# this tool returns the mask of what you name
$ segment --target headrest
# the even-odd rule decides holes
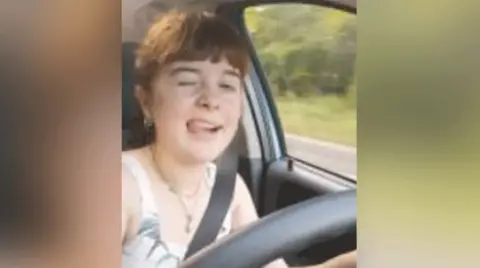
[[[122,44],[122,130],[125,130],[129,128],[129,124],[137,113],[138,109],[138,104],[134,96],[134,92],[135,78],[134,74],[135,56],[135,51],[138,45],[133,42],[126,42]]]

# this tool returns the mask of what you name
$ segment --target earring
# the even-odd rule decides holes
[[[151,129],[153,126],[154,122],[152,118],[144,118],[144,127],[147,129]]]

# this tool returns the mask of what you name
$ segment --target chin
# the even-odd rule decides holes
[[[215,161],[222,153],[223,151],[222,147],[220,148],[216,146],[208,145],[210,146],[191,146],[187,148],[187,154],[192,161],[200,163],[204,163],[211,162]]]
[[[189,153],[190,157],[189,158],[193,161],[191,162],[200,163],[207,163],[214,162],[217,158],[220,155],[218,154],[214,154],[210,152],[206,152],[204,153],[197,151],[193,152],[191,152]]]
[[[180,143],[185,156],[189,159],[194,162],[213,162],[221,155],[228,145],[229,140],[224,136],[220,136],[216,139],[206,140],[198,140],[189,138],[185,139]]]
[[[214,145],[208,144],[189,143],[183,145],[181,151],[183,151],[183,155],[188,159],[190,159],[190,161],[199,162],[210,162],[214,160],[221,153]]]

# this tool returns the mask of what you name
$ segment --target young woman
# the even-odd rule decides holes
[[[137,53],[136,72],[137,83],[135,94],[141,107],[144,123],[139,134],[147,143],[140,148],[122,153],[123,179],[122,232],[123,244],[123,267],[177,267],[182,260],[206,207],[214,181],[216,168],[212,161],[218,157],[231,141],[237,129],[243,110],[244,91],[242,81],[247,73],[249,58],[248,52],[242,40],[231,26],[218,17],[202,13],[171,12],[165,15],[150,28]],[[242,179],[237,177],[232,204],[218,236],[223,237],[258,218],[248,190]],[[281,259],[267,267],[288,267]]]

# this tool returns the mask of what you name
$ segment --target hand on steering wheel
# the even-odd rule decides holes
[[[357,266],[357,252],[356,250],[351,252],[345,253],[343,254],[333,258],[324,263],[319,266],[315,266],[315,268],[356,268]]]

